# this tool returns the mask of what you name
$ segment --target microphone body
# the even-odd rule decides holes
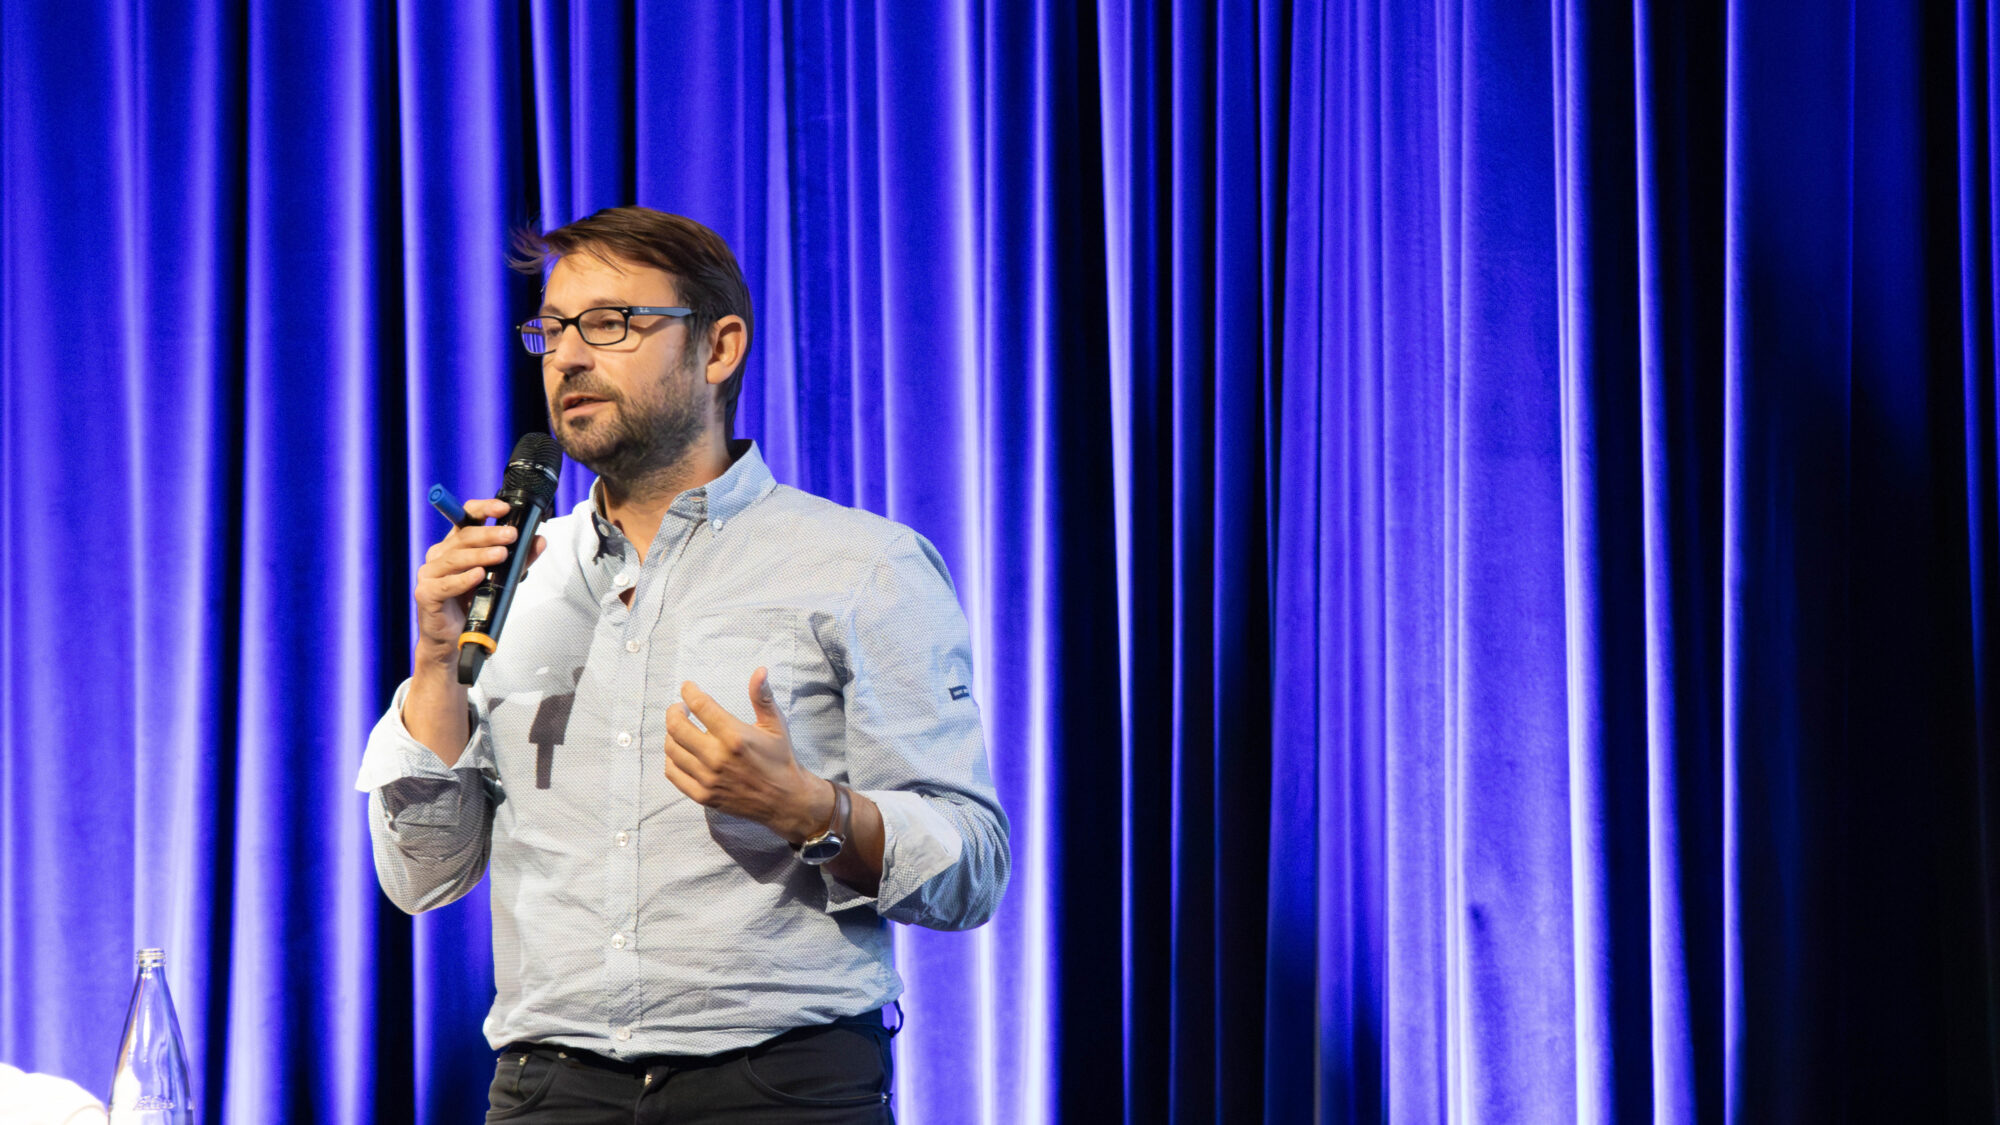
[[[507,548],[507,557],[498,567],[488,568],[486,575],[473,592],[465,628],[460,637],[457,676],[462,685],[474,684],[487,657],[495,651],[521,574],[525,570],[536,531],[553,504],[560,467],[561,452],[552,439],[543,434],[531,433],[521,437],[508,464],[503,486],[496,498],[511,506],[499,523],[517,528],[517,537]]]

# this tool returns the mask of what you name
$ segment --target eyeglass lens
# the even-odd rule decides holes
[[[614,308],[593,308],[585,311],[576,318],[583,340],[592,345],[603,346],[621,342],[627,334],[627,318],[622,310]],[[521,325],[521,336],[526,349],[533,354],[540,355],[553,351],[565,326],[559,318],[539,317],[527,321]]]

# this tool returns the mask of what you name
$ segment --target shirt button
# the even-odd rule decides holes
[[[630,580],[628,573],[621,571],[614,576],[613,580],[614,584],[621,586],[628,585]]]
[[[638,640],[628,640],[625,647],[629,653],[636,653],[640,652],[643,646]]]
[[[631,1037],[632,1033],[630,1027],[621,1027],[615,1030],[615,1037],[621,1041],[628,1041]]]
[[[611,940],[612,946],[617,949],[622,949],[626,947],[628,940],[626,936],[622,932],[614,934]]]
[[[631,745],[633,741],[632,735],[628,732],[620,732],[616,739],[617,744],[622,747],[627,747]]]
[[[616,833],[614,838],[617,846],[622,847],[628,846],[630,837],[628,832],[624,831],[620,831]]]
[[[722,529],[725,521],[723,519],[717,518],[711,522],[712,529],[718,531]]]

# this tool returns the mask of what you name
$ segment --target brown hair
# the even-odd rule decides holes
[[[515,231],[510,265],[518,271],[546,279],[546,272],[563,256],[583,251],[604,259],[615,257],[657,268],[673,276],[681,302],[694,311],[688,320],[689,340],[706,340],[710,328],[725,315],[742,317],[746,327],[745,362],[754,336],[754,319],[748,286],[728,244],[711,229],[687,217],[635,206],[606,208],[544,234],[523,228]],[[724,415],[725,436],[733,436],[733,423],[744,368],[740,365],[718,389]]]

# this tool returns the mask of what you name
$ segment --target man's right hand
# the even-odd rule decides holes
[[[427,550],[424,564],[418,569],[415,596],[418,612],[417,664],[456,665],[458,639],[463,632],[471,593],[485,577],[488,569],[503,562],[518,532],[507,524],[479,524],[457,527]],[[484,520],[505,517],[511,506],[496,499],[469,500],[464,506],[469,516]],[[527,561],[531,565],[546,546],[545,538],[536,536]]]
[[[455,528],[426,552],[426,561],[418,568],[415,595],[418,613],[418,633],[411,686],[403,704],[403,721],[411,736],[431,749],[448,766],[454,766],[469,736],[465,688],[456,681],[457,643],[464,629],[471,595],[489,569],[503,562],[518,533],[512,526],[481,523]],[[483,520],[505,517],[511,506],[494,498],[468,501],[464,506],[468,515]],[[537,535],[526,562],[531,565],[546,546],[546,539]]]

